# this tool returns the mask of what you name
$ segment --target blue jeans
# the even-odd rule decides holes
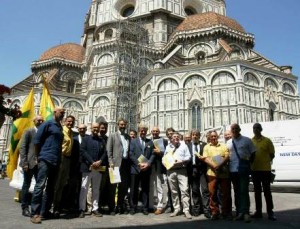
[[[233,185],[235,201],[236,209],[237,213],[245,214],[249,214],[250,205],[249,188],[249,174],[240,174],[237,172],[231,172],[230,174],[230,178]]]
[[[34,188],[34,190],[31,203],[31,215],[42,215],[46,216],[49,212],[53,200],[54,192],[54,187],[57,175],[58,167],[55,165],[51,164],[48,162],[41,160],[38,164],[38,174],[36,184]],[[45,187],[46,183],[47,181],[47,185],[45,190],[45,194],[43,196],[43,191]]]
[[[37,180],[38,166],[33,167],[35,168],[29,169],[23,173],[24,178],[22,187],[21,196],[21,207],[23,210],[27,208],[30,204],[30,198],[29,189],[31,185],[32,178],[34,175],[35,180]]]

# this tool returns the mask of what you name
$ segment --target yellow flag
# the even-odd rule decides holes
[[[14,171],[17,167],[18,159],[19,155],[20,141],[22,137],[23,132],[28,128],[33,127],[34,123],[33,122],[33,118],[35,117],[34,106],[34,92],[33,87],[21,108],[22,116],[13,122],[12,134],[11,139],[9,150],[9,157],[7,167],[7,175],[11,180]]]
[[[39,114],[43,117],[45,121],[52,119],[54,110],[54,104],[52,99],[46,82],[44,78],[42,95],[41,99],[40,106]]]

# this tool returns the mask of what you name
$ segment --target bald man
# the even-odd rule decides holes
[[[230,130],[226,130],[224,133],[224,137],[225,141],[226,142],[232,138],[232,134]]]
[[[38,174],[36,184],[33,193],[31,205],[31,222],[35,224],[41,223],[42,217],[47,218],[51,217],[50,210],[53,199],[55,183],[60,162],[61,158],[62,146],[64,136],[63,133],[63,129],[60,122],[64,119],[65,110],[61,107],[56,107],[53,115],[53,119],[47,121],[42,124],[39,128],[34,138],[35,151],[38,157]],[[43,194],[45,186],[46,186],[44,197],[43,198]]]

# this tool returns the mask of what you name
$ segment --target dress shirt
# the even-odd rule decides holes
[[[121,141],[123,148],[122,158],[128,159],[126,158],[128,158],[128,154],[129,144],[128,140],[126,140],[124,135],[119,131],[117,132],[119,132]]]

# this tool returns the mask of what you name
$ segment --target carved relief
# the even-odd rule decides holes
[[[270,85],[266,87],[264,92],[265,98],[266,101],[269,102],[273,102],[278,104],[278,95],[276,91],[271,89],[273,89]]]

